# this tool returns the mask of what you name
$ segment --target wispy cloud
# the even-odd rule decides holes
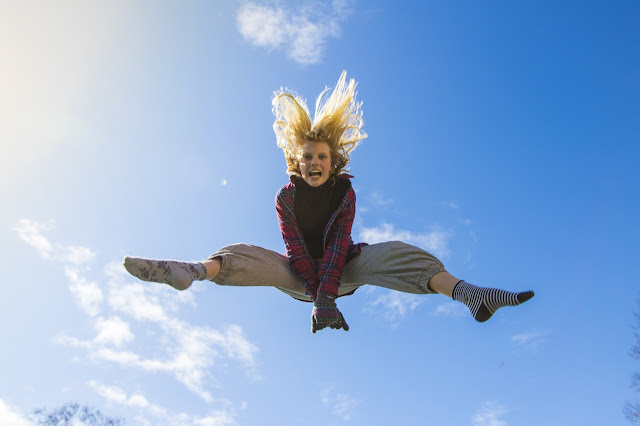
[[[43,258],[58,262],[64,270],[69,283],[69,289],[79,306],[92,320],[95,332],[92,338],[80,338],[63,334],[55,338],[54,342],[85,350],[90,358],[97,362],[107,362],[130,368],[134,367],[146,372],[172,374],[174,378],[207,402],[215,400],[208,389],[212,376],[210,372],[215,363],[228,358],[239,361],[248,373],[253,375],[256,361],[257,348],[247,340],[240,326],[230,325],[222,329],[193,325],[176,316],[180,306],[195,305],[193,294],[198,289],[198,285],[193,285],[193,292],[175,292],[167,286],[141,283],[129,276],[118,262],[111,262],[104,269],[105,285],[88,279],[84,276],[86,269],[80,266],[95,257],[92,250],[75,246],[65,246],[50,242],[43,233],[51,227],[23,218],[14,229],[25,242],[35,248]],[[159,343],[151,348],[144,344],[144,349],[134,350],[135,336],[132,330],[132,323],[154,333]],[[225,424],[220,422],[207,424]]]
[[[346,394],[340,393],[336,393],[333,388],[326,388],[321,393],[321,402],[332,409],[332,413],[338,416],[345,421],[349,421],[351,418],[351,411],[359,405],[360,401]]]
[[[394,202],[393,199],[385,197],[377,192],[372,192],[368,198],[368,200],[376,206],[379,207],[387,207],[391,206]]]
[[[128,395],[124,389],[116,386],[107,386],[92,380],[87,383],[88,386],[110,403],[141,410],[148,413],[154,417],[161,418],[163,423],[175,425],[195,425],[222,426],[236,423],[234,414],[228,410],[217,410],[204,417],[199,417],[190,415],[183,413],[170,413],[164,408],[158,405],[152,403],[143,395],[139,393]]]
[[[99,312],[99,306],[103,299],[103,294],[96,282],[88,282],[81,274],[81,267],[95,258],[95,252],[88,248],[79,246],[55,244],[50,242],[43,234],[52,229],[53,223],[44,224],[28,219],[20,219],[18,223],[13,229],[24,242],[35,249],[42,258],[63,264],[65,274],[71,283],[70,290],[74,297],[77,305],[87,314],[95,317]]]
[[[42,233],[48,231],[53,227],[53,223],[44,224],[28,219],[20,219],[17,225],[13,229],[24,242],[36,249],[36,250],[43,259],[59,261],[77,266],[92,261],[96,254],[89,248],[79,246],[52,244]]]
[[[365,310],[371,314],[378,316],[381,316],[389,322],[393,322],[413,311],[426,300],[423,294],[422,296],[394,291],[388,291],[386,294],[378,296],[372,301],[367,304]]]
[[[552,331],[531,331],[511,336],[511,342],[520,347],[530,350],[537,350],[540,345],[545,342],[545,336],[549,335]]]
[[[431,313],[436,316],[455,317],[464,317],[469,315],[469,309],[463,304],[459,302],[454,301],[450,301],[441,304]]]
[[[166,410],[158,406],[155,406],[149,403],[147,399],[142,394],[136,394],[129,396],[127,396],[124,390],[118,387],[102,385],[92,380],[86,383],[101,396],[110,402],[130,407],[141,408],[149,408],[156,415],[166,415]]]
[[[440,258],[446,258],[450,253],[448,245],[450,239],[452,235],[452,231],[445,231],[439,230],[423,233],[416,233],[409,231],[397,229],[392,225],[387,223],[383,223],[376,227],[362,227],[360,231],[360,238],[365,241],[371,244],[388,241],[400,241],[420,247],[432,253]]]
[[[1,398],[0,401],[0,424],[4,425],[21,426],[33,426],[36,424],[30,420],[19,412],[19,410],[6,404]]]
[[[130,329],[130,325],[118,317],[114,317],[109,319],[98,318],[94,325],[97,333],[94,342],[98,345],[105,346],[109,345],[119,347],[133,340],[134,336]]]
[[[473,426],[507,426],[507,422],[500,418],[509,412],[505,407],[493,401],[486,401],[478,412],[473,415],[472,420]]]
[[[361,213],[366,213],[372,211],[370,210],[388,209],[392,207],[394,203],[393,199],[385,197],[385,196],[377,192],[374,192],[367,195],[363,198],[364,202],[359,205],[358,210]]]
[[[447,207],[453,209],[458,209],[459,207],[458,203],[454,201],[445,201],[441,202],[441,204],[442,206]]]
[[[51,226],[43,224],[27,219],[20,219],[18,225],[13,228],[21,239],[36,250],[43,259],[51,259],[54,254],[54,247],[42,234],[42,232],[50,230]]]
[[[124,285],[124,289],[111,287],[109,294],[109,304],[114,310],[139,322],[146,323],[145,328],[155,327],[159,339],[163,344],[153,346],[154,352],[151,356],[128,349],[125,344],[134,339],[127,323],[120,319],[98,320],[96,337],[87,341],[64,335],[57,337],[56,342],[86,349],[92,359],[117,364],[123,367],[134,368],[151,373],[164,373],[173,375],[175,379],[207,402],[213,402],[215,397],[206,389],[211,376],[210,371],[217,361],[227,358],[239,360],[252,375],[256,363],[255,358],[258,349],[246,339],[241,328],[236,325],[231,325],[222,330],[192,325],[173,316],[168,316],[159,299],[145,294],[144,287],[137,284]],[[139,303],[138,308],[131,307]],[[129,304],[122,302],[128,300]]]
[[[84,312],[93,317],[97,316],[99,312],[101,302],[103,301],[103,294],[97,283],[93,282],[89,282],[79,274],[81,274],[79,268],[66,266],[65,269],[65,274],[71,283],[69,289],[73,295],[76,301],[76,303]]]
[[[291,59],[302,64],[311,64],[320,62],[324,54],[328,38],[340,37],[341,31],[340,25],[351,13],[348,0],[334,0],[330,2],[314,1],[298,5],[296,9],[264,5],[250,1],[245,3],[239,8],[236,18],[236,22],[238,29],[245,39],[257,46],[266,48],[270,50],[283,49]]]

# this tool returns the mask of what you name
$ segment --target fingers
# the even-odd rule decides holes
[[[311,332],[315,334],[316,332],[325,328],[338,329],[343,329],[348,332],[349,327],[345,320],[343,315],[338,310],[339,318],[333,320],[329,320],[321,318],[320,319],[316,318],[315,311],[311,318]]]
[[[349,328],[349,327],[344,318],[342,314],[340,314],[340,319],[332,324],[330,326],[331,329],[343,329],[348,332]]]
[[[339,326],[340,327],[335,327],[338,329],[342,328],[346,331],[350,330],[349,329],[349,327],[345,320],[341,312],[340,314],[340,321],[338,322]]]
[[[313,316],[312,315],[311,322],[311,329],[312,333],[317,333],[315,332],[323,329],[329,326],[333,328],[333,324],[330,325],[317,321],[315,317]]]
[[[318,331],[328,327],[331,328],[342,328],[342,324],[340,320],[335,321],[331,323],[327,323],[322,321],[318,321],[315,316],[312,316],[311,321],[311,332],[315,334],[317,330]]]
[[[343,326],[341,327],[346,331],[350,330],[349,329],[349,327],[345,320],[343,318],[342,323]]]

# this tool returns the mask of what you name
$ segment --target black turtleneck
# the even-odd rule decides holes
[[[309,185],[300,177],[294,177],[294,183],[296,187],[295,200],[295,211],[297,223],[302,233],[311,255],[315,259],[321,259],[324,253],[323,240],[324,231],[332,215],[339,207],[345,195],[347,190],[351,185],[349,179],[340,178],[336,179],[330,178],[326,183],[319,187],[313,187]]]

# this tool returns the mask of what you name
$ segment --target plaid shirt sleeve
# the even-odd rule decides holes
[[[328,292],[337,295],[344,266],[346,262],[349,251],[349,247],[354,245],[351,236],[351,231],[355,215],[356,196],[353,189],[350,185],[339,208],[334,213],[329,222],[329,229],[325,231],[325,250],[321,267],[319,273],[319,285],[318,292]]]
[[[286,248],[286,253],[289,259],[289,263],[291,268],[301,279],[308,295],[315,299],[318,289],[319,284],[317,267],[309,252],[301,232],[298,227],[295,215],[295,206],[294,202],[295,190],[293,183],[292,182],[280,189],[276,197],[276,210],[280,228]]]

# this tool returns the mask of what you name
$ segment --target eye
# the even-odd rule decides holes
[[[312,155],[308,154],[303,154],[303,159],[306,160],[310,160],[312,159]]]
[[[324,160],[328,157],[324,154],[320,154],[319,157],[321,160]]]

